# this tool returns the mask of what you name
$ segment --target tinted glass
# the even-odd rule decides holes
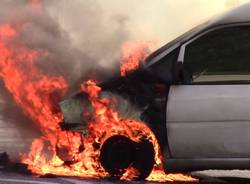
[[[167,83],[172,83],[173,81],[173,75],[174,65],[177,59],[179,51],[179,47],[171,52],[163,58],[146,69],[159,81],[161,81]]]
[[[184,65],[187,71],[191,74],[193,79],[193,83],[198,82],[221,82],[225,81],[230,82],[230,81],[239,83],[244,82],[250,82],[250,28],[245,26],[242,27],[226,28],[219,30],[214,31],[207,34],[196,40],[187,46],[185,54]]]

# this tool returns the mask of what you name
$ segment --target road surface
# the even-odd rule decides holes
[[[33,176],[15,173],[3,171],[0,170],[0,184],[125,184],[129,183],[136,184],[153,184],[152,182],[140,181],[127,182],[119,181],[97,180],[84,180],[75,178],[57,177],[49,178],[51,177],[38,178]],[[250,179],[235,177],[237,178],[221,178],[223,179],[209,177],[206,173],[205,175],[203,175],[198,184],[245,184],[250,183]],[[168,184],[182,184],[179,182],[171,182]],[[235,174],[239,171],[229,171],[228,175],[232,172]],[[248,171],[244,174],[248,174],[248,178],[250,177],[249,173],[250,171]],[[219,173],[216,171],[211,171],[212,174],[213,173]],[[222,172],[227,173],[228,171],[219,171]],[[205,171],[209,173],[210,171]]]

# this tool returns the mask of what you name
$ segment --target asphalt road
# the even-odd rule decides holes
[[[56,177],[48,177],[38,178],[33,176],[22,174],[15,173],[11,172],[1,171],[0,169],[0,184],[125,184],[129,183],[136,184],[152,184],[154,183],[143,181],[138,181],[128,182],[120,181],[98,180],[85,180],[76,178]],[[200,182],[197,184],[246,184],[250,183],[250,180],[245,178],[233,177],[235,178],[229,177],[215,178],[211,177],[207,174],[202,173],[200,176],[201,176]],[[182,184],[179,182],[170,182],[168,183],[175,184]],[[216,171],[211,171],[212,173],[219,173]],[[221,171],[219,172],[224,172],[224,175],[227,171]],[[237,173],[237,171],[233,171],[233,172]],[[250,171],[247,171],[248,174]],[[206,172],[210,172],[210,171],[206,171]],[[186,184],[190,184],[192,183],[188,183]]]

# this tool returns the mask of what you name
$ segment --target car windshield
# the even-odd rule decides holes
[[[153,58],[154,58],[176,44],[185,40],[187,39],[185,38],[189,38],[194,35],[198,33],[209,25],[210,21],[208,21],[204,23],[197,26],[190,30],[173,40],[169,42],[165,45],[154,52],[144,61],[143,65],[146,67],[152,64],[152,62],[154,62]]]

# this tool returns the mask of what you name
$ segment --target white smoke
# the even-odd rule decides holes
[[[117,50],[121,49],[116,47],[118,44],[109,44],[109,41],[115,38],[119,38],[134,40],[142,40],[154,38],[157,38],[158,42],[158,47],[173,39],[177,36],[208,19],[225,11],[248,1],[248,0],[192,0],[145,0],[141,1],[129,0],[97,0],[93,1],[87,0],[84,1],[80,0],[63,0],[61,1],[54,1],[54,5],[49,7],[50,12],[71,35],[76,45],[88,50],[93,53],[103,50],[113,49],[111,53],[106,53],[108,54],[99,60],[108,64],[114,57],[113,55],[117,56]],[[95,47],[88,48],[88,44]]]

